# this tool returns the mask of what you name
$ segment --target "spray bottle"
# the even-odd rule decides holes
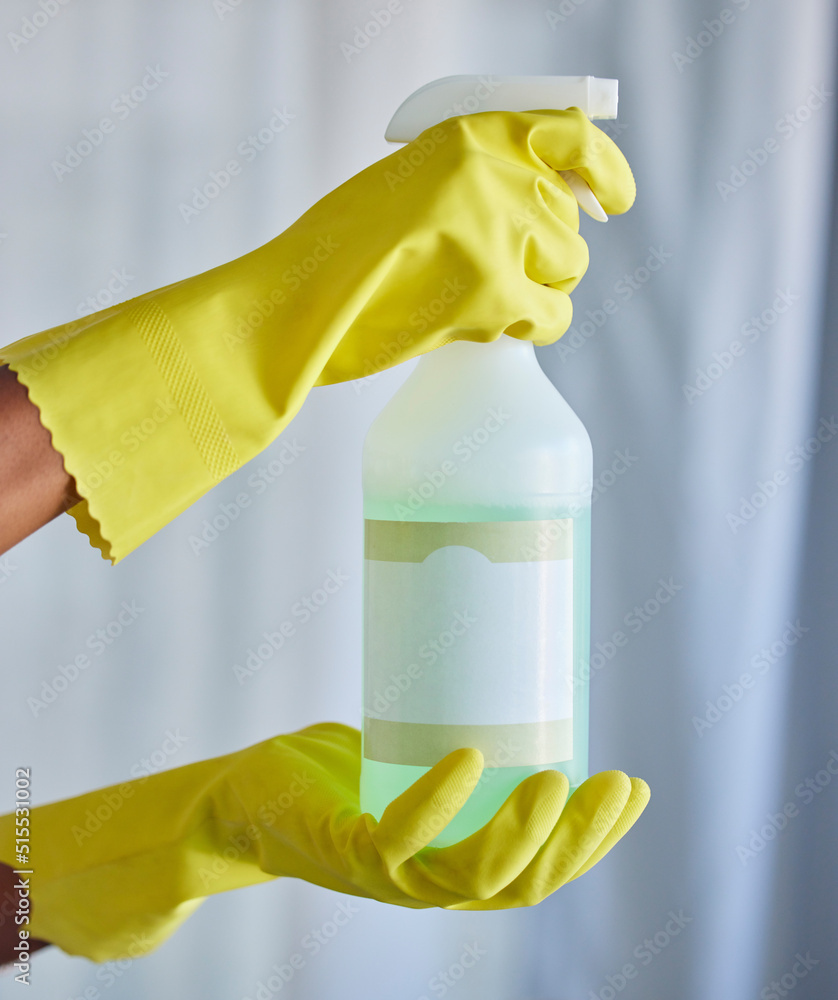
[[[554,768],[566,773],[572,791],[587,777],[592,449],[584,426],[539,367],[532,344],[505,335],[490,344],[456,341],[425,355],[371,425],[364,444],[363,473],[365,532],[364,623],[364,703],[361,808],[378,818],[390,802],[452,749],[477,746],[486,759],[483,775],[463,808],[433,842],[437,847],[460,841],[488,821],[519,782],[541,769]],[[617,81],[585,77],[455,77],[432,82],[411,95],[396,112],[384,136],[391,141],[408,141],[449,116],[476,111],[578,107],[591,118],[616,117]],[[602,222],[607,218],[586,182],[573,171],[561,172],[583,209]]]

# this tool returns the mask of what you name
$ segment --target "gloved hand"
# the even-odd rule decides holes
[[[0,354],[26,386],[83,500],[69,511],[105,557],[115,563],[272,442],[295,415],[311,387],[365,376],[459,338],[488,342],[505,333],[546,345],[568,328],[572,312],[568,295],[587,268],[587,246],[578,234],[578,207],[558,169],[576,169],[609,214],[628,210],[636,192],[631,172],[618,148],[577,109],[520,113],[486,112],[449,119],[333,190],[272,242],[228,264],[7,346]]]
[[[559,771],[543,771],[521,782],[489,823],[466,840],[446,848],[425,847],[462,806],[481,775],[483,761],[479,750],[453,751],[388,806],[379,823],[359,810],[360,732],[338,723],[324,723],[226,755],[31,810],[30,822],[35,875],[31,876],[32,936],[55,943],[65,951],[99,961],[138,956],[162,943],[210,894],[260,882],[282,875],[298,877],[337,891],[415,908],[492,909],[533,905],[595,864],[634,823],[650,797],[647,785],[616,770],[591,776],[567,801],[568,781]],[[10,864],[14,854],[14,816],[0,817],[0,859]]]

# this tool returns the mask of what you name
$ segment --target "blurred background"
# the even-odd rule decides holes
[[[602,226],[582,216],[592,263],[574,298],[574,327],[537,356],[592,435],[599,486],[594,511],[591,715],[591,770],[619,768],[649,781],[653,799],[636,827],[596,869],[533,909],[491,913],[415,911],[355,899],[352,918],[315,951],[303,942],[331,932],[340,895],[291,879],[211,898],[158,952],[140,960],[102,966],[49,949],[34,957],[30,998],[201,997],[207,1000],[269,1000],[278,992],[273,967],[305,956],[281,995],[295,998],[569,1000],[830,997],[838,995],[838,898],[834,847],[838,817],[836,497],[838,493],[838,259],[835,236],[835,4],[830,2],[611,0],[341,0],[87,0],[5,0],[0,16],[0,336],[5,343],[223,263],[273,238],[327,191],[391,151],[382,134],[395,107],[418,86],[447,74],[591,74],[620,80],[620,119],[606,126],[633,166],[639,194],[631,212]],[[209,757],[324,719],[359,725],[361,680],[361,447],[367,426],[412,368],[412,362],[368,381],[316,389],[278,442],[112,568],[63,515],[0,560],[0,656],[3,662],[1,811],[13,806],[13,768],[31,766],[36,804]],[[257,674],[240,684],[232,667],[334,569],[350,580]],[[75,682],[43,708],[32,701],[125,603],[141,609]],[[205,548],[190,541],[242,489],[252,493],[252,504]],[[297,456],[257,494],[247,479],[281,454]],[[195,197],[232,158],[242,170],[212,198]],[[105,115],[116,128],[90,143]],[[629,626],[629,642],[618,649],[609,640]]]

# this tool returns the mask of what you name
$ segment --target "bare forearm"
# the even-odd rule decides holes
[[[15,921],[15,916],[18,909],[19,895],[15,887],[18,877],[8,865],[0,863],[0,965],[8,964],[19,959],[19,952],[15,950],[15,945],[20,943],[19,932],[21,928]],[[38,939],[30,938],[28,942],[30,951],[33,952],[48,945],[49,943]]]
[[[4,553],[30,534],[79,501],[73,478],[65,471],[61,455],[53,448],[49,432],[41,424],[37,408],[30,402],[26,389],[7,365],[0,368],[0,554]]]

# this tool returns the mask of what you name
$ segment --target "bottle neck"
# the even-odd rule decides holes
[[[515,369],[526,369],[531,367],[540,370],[532,343],[502,334],[497,340],[487,343],[459,340],[443,346],[427,353],[422,356],[417,367],[422,374],[433,376],[439,372],[449,373],[453,370],[462,369],[472,372],[510,366]]]

